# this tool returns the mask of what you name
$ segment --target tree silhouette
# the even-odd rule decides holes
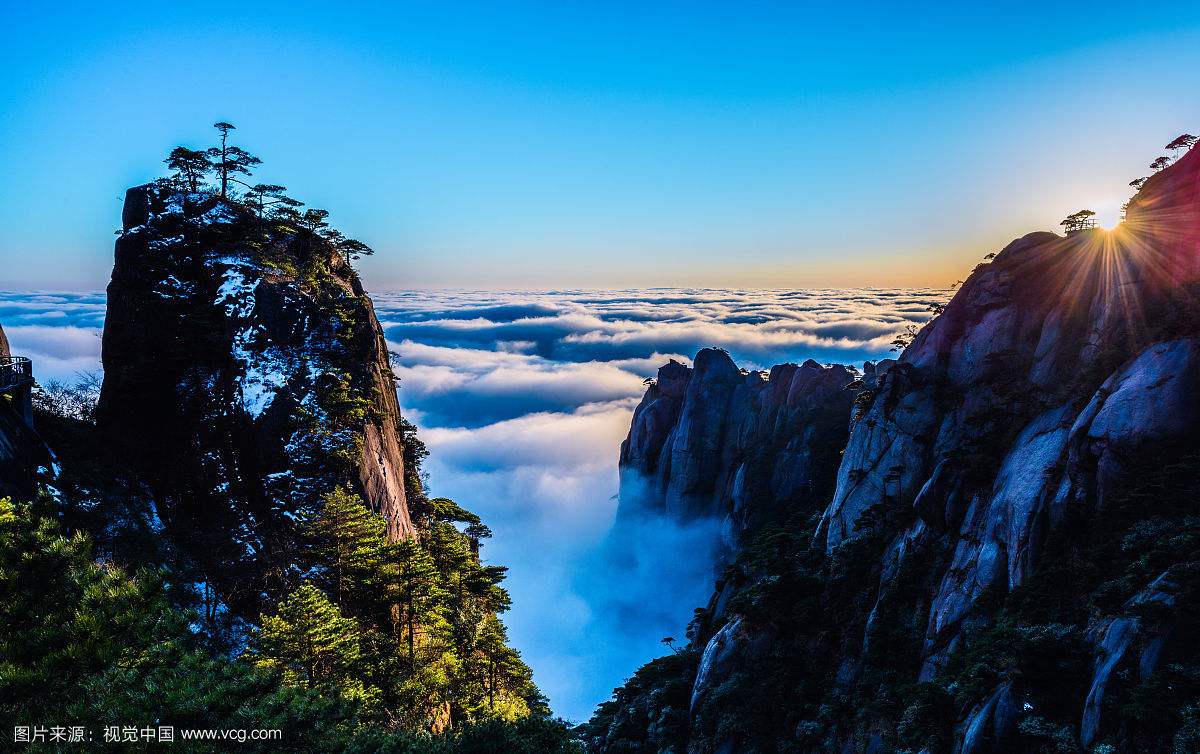
[[[326,219],[330,213],[327,210],[310,208],[300,215],[298,221],[302,229],[317,233],[329,227],[329,225]]]
[[[320,235],[336,248],[348,264],[362,256],[368,256],[374,253],[373,249],[366,244],[356,239],[348,238],[335,229],[329,228],[320,230]]]
[[[902,333],[898,334],[892,342],[890,351],[903,351],[910,345],[915,338],[918,332],[915,325],[909,324]]]
[[[1129,185],[1139,191],[1145,183],[1149,178],[1147,177],[1142,177],[1130,181]]]
[[[244,206],[257,221],[256,229],[270,238],[272,234],[306,232],[322,237],[350,265],[361,257],[373,255],[375,250],[361,240],[349,238],[329,225],[327,210],[316,208],[301,209],[305,203],[287,195],[285,186],[268,183],[251,183],[238,177],[248,177],[261,162],[259,158],[230,143],[230,132],[237,128],[232,123],[223,121],[213,124],[220,134],[219,145],[199,150],[177,145],[163,162],[174,172],[169,179],[160,179],[159,185],[173,193],[181,194],[184,207],[191,203],[191,194],[202,194],[205,199],[214,197]],[[237,193],[231,184],[238,184],[244,191]],[[217,177],[209,184],[205,183],[214,172]]]
[[[1166,145],[1165,149],[1175,152],[1181,149],[1189,149],[1197,143],[1197,137],[1186,133],[1181,135]]]
[[[175,174],[174,178],[187,188],[190,193],[196,193],[202,180],[213,167],[204,150],[194,150],[181,146],[176,146],[164,162]]]
[[[1090,210],[1084,209],[1070,215],[1059,224],[1064,226],[1068,234],[1095,227],[1095,212]]]
[[[229,146],[228,141],[228,132],[237,128],[228,122],[219,122],[213,125],[221,134],[220,146],[208,149],[206,154],[211,160],[220,177],[220,197],[225,200],[228,195],[228,186],[231,176],[238,174],[251,175],[251,168],[261,163],[260,159],[235,146]]]
[[[1171,164],[1171,158],[1167,156],[1160,156],[1149,165],[1156,172],[1160,171]]]
[[[247,187],[248,202],[255,210],[261,220],[268,210],[274,207],[286,207],[293,208],[302,206],[303,202],[291,198],[285,195],[286,187],[273,184],[257,184]]]

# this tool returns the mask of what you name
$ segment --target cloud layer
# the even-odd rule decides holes
[[[608,291],[391,291],[372,296],[396,361],[401,406],[432,451],[426,466],[434,493],[454,498],[483,517],[496,533],[483,552],[487,559],[510,566],[508,583],[516,606],[506,617],[511,635],[558,714],[580,721],[642,662],[665,651],[658,640],[666,635],[681,636],[692,609],[706,600],[712,580],[703,553],[713,532],[702,522],[685,528],[661,521],[615,531],[618,451],[646,379],[671,357],[688,364],[699,348],[724,347],[742,367],[759,368],[807,359],[856,363],[886,355],[892,338],[909,324],[926,321],[929,304],[945,300],[944,290],[769,290],[651,289]],[[16,353],[33,356],[38,379],[70,379],[78,372],[98,369],[105,297],[102,293],[0,293],[0,319]]]
[[[80,373],[98,371],[100,367],[101,336],[105,311],[106,294],[94,292],[0,292],[0,321],[14,354],[27,356],[35,360],[35,377],[44,382],[52,380],[75,381]]]
[[[615,530],[618,449],[647,378],[671,357],[687,363],[701,347],[723,346],[742,367],[758,368],[807,359],[855,363],[887,355],[892,339],[908,325],[926,321],[931,303],[945,301],[945,291],[915,290],[772,291],[657,289],[652,290],[515,292],[407,291],[375,294],[376,309],[397,359],[401,405],[431,448],[430,480],[437,493],[451,496],[483,515],[497,533],[484,555],[508,566],[515,607],[505,621],[557,713],[580,721],[641,663],[667,650],[658,641],[666,635],[681,637],[693,608],[707,600],[713,579],[704,550],[712,545],[714,528],[702,522],[684,528],[661,520]]]

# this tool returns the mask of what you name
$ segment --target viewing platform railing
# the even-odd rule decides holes
[[[28,358],[20,356],[0,357],[0,393],[5,393],[20,388],[33,385],[32,361]]]

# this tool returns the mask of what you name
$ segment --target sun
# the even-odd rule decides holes
[[[1120,225],[1123,220],[1121,210],[1117,207],[1097,206],[1095,220],[1098,227],[1107,230],[1114,230]]]

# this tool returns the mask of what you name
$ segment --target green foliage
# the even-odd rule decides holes
[[[279,728],[287,732],[288,742],[297,748],[336,750],[336,741],[350,738],[355,721],[353,704],[341,698],[281,687],[275,676],[244,663],[209,657],[188,630],[186,617],[171,608],[157,579],[147,573],[131,577],[114,565],[93,563],[90,542],[84,535],[64,536],[58,524],[40,510],[44,505],[15,504],[0,499],[0,592],[6,596],[0,603],[0,719],[6,730],[17,724],[69,724],[89,726],[97,736],[106,725],[159,723],[201,728]],[[221,751],[217,746],[193,750]]]
[[[1047,752],[1074,751],[1073,736],[1090,683],[1094,658],[1083,629],[1108,617],[1138,615],[1146,627],[1173,626],[1173,635],[1195,635],[1200,626],[1196,597],[1200,595],[1200,520],[1195,507],[1200,491],[1194,472],[1199,458],[1162,447],[1153,455],[1128,460],[1143,472],[1110,493],[1100,513],[1071,510],[1049,535],[1043,549],[1044,554],[1030,580],[1008,595],[997,595],[994,626],[976,633],[951,658],[939,680],[964,705],[979,701],[999,681],[1012,681],[1032,710],[1019,725],[1025,750]],[[1101,718],[1114,751],[1171,751],[1171,739],[1188,740],[1188,710],[1200,703],[1200,653],[1193,644],[1174,648],[1171,663],[1144,679],[1132,668],[1119,668],[1112,683],[1121,702],[1107,705]],[[1180,588],[1174,609],[1141,610],[1127,606],[1131,598],[1164,572]]]
[[[256,665],[280,671],[286,684],[303,688],[317,688],[336,691],[348,698],[360,700],[369,706],[378,700],[380,690],[363,683],[355,673],[363,659],[362,642],[359,625],[354,619],[343,616],[336,606],[318,589],[307,583],[279,603],[277,614],[263,617],[251,655]]]
[[[696,674],[671,656],[643,666],[583,728],[594,751],[718,750],[733,741],[740,752],[826,751],[832,741],[849,741],[862,750],[878,735],[888,751],[948,753],[965,716],[1005,682],[1018,702],[1014,751],[1073,752],[1095,660],[1089,628],[1117,615],[1136,616],[1144,629],[1170,637],[1168,664],[1144,678],[1136,666],[1142,643],[1114,673],[1103,711],[1100,752],[1194,751],[1200,736],[1200,648],[1184,638],[1200,634],[1200,529],[1198,457],[1159,447],[1145,457],[1125,459],[1141,472],[1107,494],[1101,510],[1070,509],[1046,537],[1034,574],[1010,594],[1002,586],[982,597],[978,609],[989,621],[978,620],[938,675],[928,683],[916,683],[933,577],[945,568],[938,549],[911,545],[901,567],[880,584],[880,562],[888,542],[912,520],[910,507],[887,495],[864,516],[856,536],[827,556],[807,515],[758,528],[717,586],[731,595],[721,619],[699,609],[685,654],[695,655],[732,615],[739,615],[751,639],[718,685],[701,698],[689,720],[687,701],[673,708],[660,702],[670,689],[689,689]],[[1177,586],[1175,606],[1130,606],[1130,600],[1163,573]],[[655,738],[657,714],[672,721],[673,739]],[[990,449],[975,464],[995,463]]]
[[[417,517],[430,515],[429,502],[425,492],[426,484],[421,471],[423,462],[429,455],[428,449],[417,433],[417,428],[402,415],[399,420],[397,430],[399,434],[403,457],[405,473],[405,490],[410,509]]]
[[[439,731],[448,724],[493,719],[513,721],[549,713],[526,665],[509,645],[506,631],[496,615],[509,607],[509,595],[500,585],[505,569],[480,563],[476,536],[459,531],[454,523],[466,523],[468,530],[484,527],[477,516],[446,497],[431,501],[419,537],[389,542],[382,518],[368,509],[359,497],[341,488],[324,497],[321,509],[302,525],[308,561],[308,580],[279,605],[274,615],[263,617],[252,654],[259,665],[283,670],[285,682],[302,687],[321,686],[336,689],[341,696],[362,702],[364,713],[399,729]]]
[[[266,616],[244,661],[212,657],[189,628],[189,618],[171,607],[159,580],[149,573],[131,577],[114,565],[93,562],[91,542],[82,534],[65,537],[59,525],[36,506],[0,500],[0,647],[0,720],[4,725],[49,724],[65,721],[101,732],[106,725],[165,723],[181,728],[279,728],[290,751],[392,751],[416,754],[454,754],[458,752],[578,752],[566,725],[552,720],[495,615],[482,618],[477,644],[463,655],[480,667],[459,673],[454,665],[415,672],[396,660],[396,642],[343,613],[318,587],[306,582],[281,602],[274,614]],[[431,689],[465,695],[460,702],[463,718],[451,731],[431,737],[403,733],[428,729]],[[238,750],[276,751],[279,745],[248,742]],[[191,751],[222,751],[220,744]],[[393,688],[380,688],[380,680],[395,683]],[[343,504],[353,496],[334,497]]]
[[[698,652],[685,650],[652,661],[641,667],[620,687],[614,690],[612,698],[600,704],[590,721],[580,726],[580,733],[590,751],[633,752],[685,751],[688,740],[688,714],[691,690],[699,659]]]
[[[339,609],[352,615],[368,615],[370,606],[388,585],[387,568],[390,563],[384,521],[364,505],[361,498],[341,486],[323,497],[321,510],[303,526],[311,557],[323,566],[315,578],[322,589],[332,595]]]

